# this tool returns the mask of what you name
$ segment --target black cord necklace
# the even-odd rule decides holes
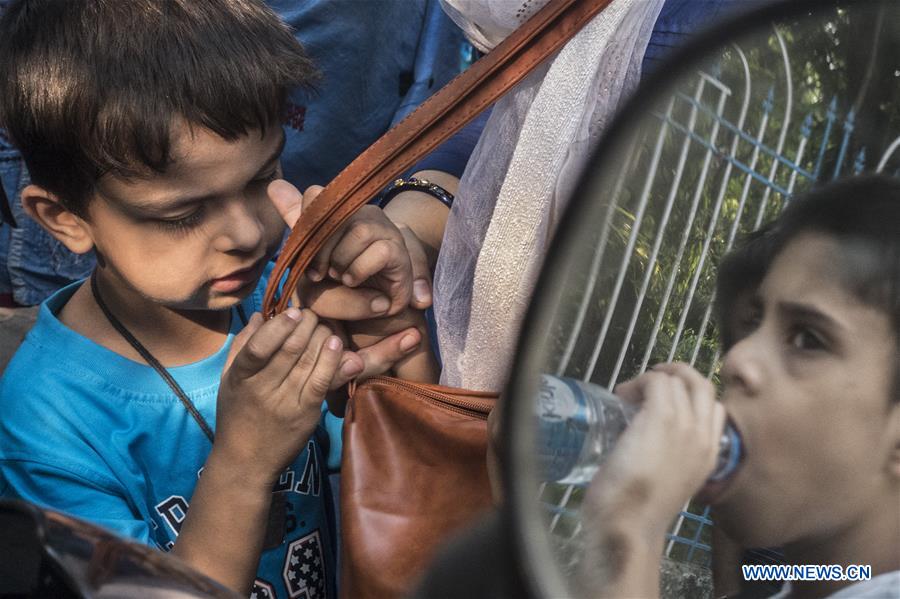
[[[214,439],[214,434],[211,428],[184,391],[167,370],[114,315],[104,301],[99,291],[95,269],[91,276],[91,289],[94,299],[109,322],[122,336],[163,379],[173,391],[184,406],[200,427],[211,443]],[[287,517],[287,500],[286,495],[273,492],[264,539],[264,548],[268,549],[282,545],[285,536]],[[245,327],[248,321],[242,306],[238,304],[237,311],[242,322]]]
[[[211,443],[214,439],[214,433],[197,408],[181,387],[168,371],[124,325],[111,311],[100,294],[97,281],[96,270],[91,274],[91,289],[94,299],[109,322],[122,336],[160,376],[173,391],[188,412],[192,416]],[[237,310],[242,321],[246,326],[247,320],[241,305],[239,303]]]

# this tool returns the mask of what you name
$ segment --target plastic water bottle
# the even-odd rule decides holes
[[[592,479],[599,466],[611,450],[639,408],[597,385],[577,380],[542,374],[537,406],[539,460],[543,463],[544,480],[568,484],[586,484]],[[742,453],[741,439],[734,427],[727,423],[721,438],[716,467],[708,482],[716,482],[726,479],[737,469]]]

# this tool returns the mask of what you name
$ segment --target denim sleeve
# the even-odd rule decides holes
[[[773,2],[773,0],[666,0],[654,27],[642,64],[642,77],[652,74],[673,54],[688,44],[701,33],[722,21]]]
[[[439,170],[461,178],[471,154],[479,138],[490,113],[490,109],[487,109],[462,129],[421,160],[410,170],[409,174],[424,170]]]
[[[14,300],[21,305],[36,305],[60,288],[89,274],[94,264],[93,254],[77,255],[72,253],[28,216],[22,207],[20,193],[31,181],[21,156],[0,131],[0,178],[18,228],[13,228],[7,223],[0,224],[0,293],[12,293]]]
[[[17,193],[19,182],[19,174],[22,168],[21,159],[18,155],[9,145],[0,129],[0,187],[2,191],[0,201],[5,201],[11,212],[11,199]],[[12,228],[4,218],[0,225],[0,294],[12,294],[12,284],[7,266],[6,266]]]
[[[462,71],[463,61],[462,53],[468,43],[459,27],[448,17],[441,7],[438,0],[426,0],[424,20],[417,44],[412,84],[401,101],[394,116],[392,124],[399,122],[435,92],[444,86]]]

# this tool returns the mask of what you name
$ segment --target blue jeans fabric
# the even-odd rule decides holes
[[[83,278],[90,272],[94,262],[92,254],[78,255],[72,253],[26,215],[19,200],[20,191],[31,182],[20,153],[0,134],[0,179],[19,228],[13,228],[7,223],[0,224],[0,293],[11,293],[16,302],[23,305],[33,305],[39,303],[55,291],[69,282]]]
[[[642,67],[642,76],[646,77],[656,71],[668,57],[691,42],[699,34],[720,22],[773,2],[773,0],[666,0],[656,22],[644,56]]]

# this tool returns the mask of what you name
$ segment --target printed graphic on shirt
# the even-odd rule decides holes
[[[320,496],[321,491],[322,477],[318,454],[314,441],[309,441],[306,454],[306,460],[303,470],[298,479],[298,472],[292,469],[287,470],[281,474],[273,492],[292,492],[304,495]],[[181,495],[172,495],[155,505],[156,511],[164,520],[174,536],[177,536],[188,511],[189,505],[186,499]],[[198,472],[198,478],[202,473],[202,467]],[[150,522],[155,530],[157,524]]]
[[[165,521],[174,535],[177,536],[180,530],[180,527],[187,514],[188,508],[188,503],[185,498],[179,495],[172,495],[155,506],[156,511]]]
[[[250,599],[276,599],[276,593],[273,585],[265,580],[258,577],[254,582],[250,595]]]
[[[292,491],[300,494],[318,496],[320,495],[321,487],[321,471],[319,461],[314,442],[310,441],[307,448],[305,465],[299,480],[297,480],[297,473],[293,470],[289,469],[281,474],[277,483],[273,489],[273,493]]]
[[[280,475],[278,482],[273,489],[273,493],[289,491],[293,490],[295,474],[293,470],[289,469]]]
[[[288,548],[283,574],[284,583],[291,598],[317,599],[325,596],[326,580],[325,565],[319,530],[315,531],[291,543]]]
[[[303,473],[299,481],[294,488],[295,491],[301,494],[318,496],[320,494],[321,480],[321,475],[317,453],[315,450],[315,442],[309,441],[307,449],[307,458]]]

